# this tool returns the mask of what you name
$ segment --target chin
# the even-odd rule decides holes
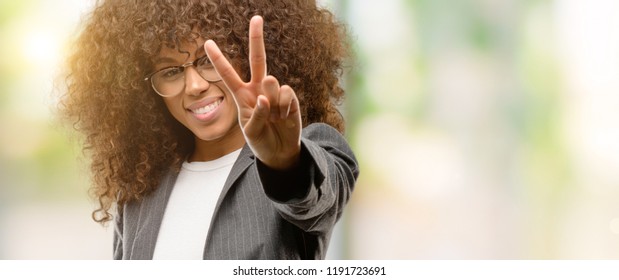
[[[231,140],[235,137],[235,133],[232,132],[236,129],[241,129],[237,126],[222,126],[224,125],[215,126],[211,125],[207,127],[203,127],[192,129],[194,136],[198,139],[204,141],[212,141]]]
[[[195,130],[191,132],[193,132],[195,137],[200,140],[205,141],[214,141],[219,140],[224,137],[225,133],[221,132],[216,132],[211,130],[209,131],[195,131]]]

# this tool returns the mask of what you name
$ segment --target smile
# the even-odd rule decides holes
[[[222,100],[220,99],[219,99],[214,102],[206,105],[206,106],[194,109],[191,109],[189,110],[195,114],[197,114],[201,115],[206,114],[214,110],[221,104]]]

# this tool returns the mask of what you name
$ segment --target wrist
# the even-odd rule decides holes
[[[296,149],[290,152],[286,153],[281,152],[274,155],[270,158],[265,160],[259,159],[265,166],[271,169],[279,171],[285,171],[297,168],[300,162],[300,154],[301,149],[299,145]]]

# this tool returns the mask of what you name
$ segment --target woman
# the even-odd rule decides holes
[[[99,2],[85,22],[68,62],[67,93],[62,99],[62,112],[85,137],[84,148],[92,158],[93,194],[100,204],[92,218],[102,223],[112,220],[113,205],[115,209],[114,259],[323,259],[325,255],[331,232],[351,194],[358,174],[356,159],[342,135],[344,124],[336,106],[345,93],[337,83],[346,51],[343,28],[328,11],[317,7],[315,1],[241,1],[221,0],[199,1],[142,1],[111,0]]]

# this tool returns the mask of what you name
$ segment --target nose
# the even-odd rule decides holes
[[[185,78],[185,93],[187,94],[196,96],[207,90],[210,87],[210,83],[203,78],[194,67],[188,67],[184,69]]]

